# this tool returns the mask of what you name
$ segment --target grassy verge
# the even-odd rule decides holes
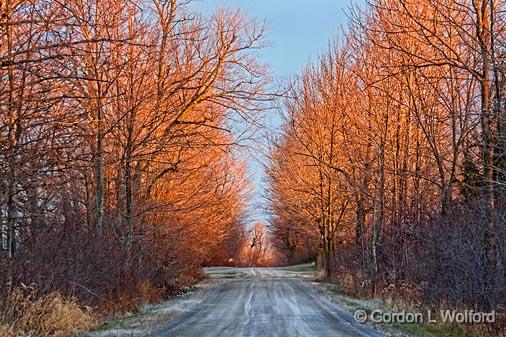
[[[381,331],[387,336],[404,337],[481,337],[480,333],[473,333],[467,330],[461,324],[439,323],[375,323],[368,322],[366,323]],[[322,282],[312,282],[311,284],[316,291],[352,314],[358,310],[362,310],[366,312],[368,316],[375,310],[380,310],[386,313],[398,312],[401,310],[381,300],[377,299],[359,299],[344,295],[340,291],[339,287],[334,284]]]
[[[162,303],[153,305],[147,305],[136,311],[122,316],[107,319],[91,331],[84,336],[87,337],[117,337],[121,336],[138,337],[143,337],[154,331],[158,330],[177,320],[182,314],[188,312],[204,299],[209,290],[215,285],[211,282],[204,282],[192,287],[182,294]]]
[[[208,272],[209,277],[213,278],[214,279],[234,279],[239,277],[240,275],[241,277],[241,273],[235,271],[232,271],[228,272],[218,272],[214,273],[212,272]]]
[[[285,267],[285,270],[290,272],[299,273],[305,273],[314,272],[315,270],[315,264],[314,262],[310,262],[308,263],[302,264]]]

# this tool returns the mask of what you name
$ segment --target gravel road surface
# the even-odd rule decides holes
[[[353,317],[329,301],[319,295],[307,284],[282,268],[210,268],[205,270],[212,275],[238,275],[242,277],[223,280],[204,300],[191,311],[184,315],[177,321],[165,328],[150,335],[150,337],[248,337],[293,337],[297,336],[318,337],[384,337],[384,335],[367,326],[356,323]]]

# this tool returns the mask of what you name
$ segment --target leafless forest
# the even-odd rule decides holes
[[[285,122],[282,134],[273,144],[268,172],[270,184],[270,206],[273,217],[272,228],[280,246],[285,249],[291,263],[314,255],[323,274],[333,279],[354,294],[371,295],[410,296],[426,302],[464,304],[486,309],[505,305],[506,229],[506,9],[503,1],[456,1],[452,0],[412,1],[374,0],[364,8],[352,8],[349,12],[351,22],[345,37],[332,44],[316,63],[308,66],[293,83],[285,100]]]
[[[42,294],[57,290],[89,304],[97,304],[111,310],[134,305],[135,300],[155,292],[171,293],[192,282],[204,263],[226,263],[244,241],[243,218],[246,184],[243,163],[234,160],[230,151],[246,134],[236,135],[230,131],[234,120],[254,121],[265,101],[268,77],[254,53],[263,46],[264,28],[236,11],[221,11],[207,17],[190,12],[185,1],[133,1],[111,0],[39,1],[1,0],[0,91],[0,183],[0,222],[2,226],[2,251],[0,287],[3,297],[22,284],[37,284],[37,292]]]
[[[316,259],[318,274],[358,297],[390,296],[437,306],[449,303],[487,310],[504,310],[506,301],[506,2],[498,0],[370,0],[366,5],[349,7],[349,26],[300,74],[288,82],[280,103],[284,127],[270,140],[267,166],[269,226],[248,228],[246,214],[250,188],[244,162],[235,155],[259,125],[263,114],[279,94],[273,92],[271,75],[257,54],[267,45],[266,26],[238,11],[224,9],[207,16],[193,11],[188,0],[0,0],[0,308],[0,317],[21,321],[20,309],[13,304],[27,297],[63,300],[78,313],[85,304],[102,313],[129,310],[142,303],[163,299],[200,280],[202,266],[257,263],[267,265],[296,263]],[[83,317],[83,329],[91,324]]]

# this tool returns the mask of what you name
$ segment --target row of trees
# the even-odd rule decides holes
[[[0,236],[2,258],[0,264],[0,290],[5,293],[20,283],[38,283],[42,292],[57,288],[95,302],[129,294],[136,297],[136,285],[148,283],[158,288],[174,289],[194,276],[202,263],[234,254],[244,240],[243,226],[246,180],[243,165],[234,158],[232,149],[249,135],[248,128],[241,127],[241,133],[232,131],[240,120],[251,122],[256,120],[264,104],[268,77],[262,64],[257,62],[256,50],[263,47],[264,27],[235,11],[221,10],[208,17],[192,12],[189,1],[169,0],[0,0]]]
[[[333,44],[317,63],[309,66],[294,82],[285,103],[286,117],[282,134],[273,144],[269,170],[272,228],[279,244],[295,259],[315,254],[319,268],[356,292],[375,294],[390,285],[408,287],[410,292],[431,300],[473,304],[489,310],[505,299],[506,252],[503,243],[506,237],[506,10],[504,1],[490,0],[451,1],[374,0],[362,9],[350,9],[350,26],[345,38]]]

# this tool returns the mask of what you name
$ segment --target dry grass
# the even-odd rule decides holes
[[[0,336],[21,336],[25,335],[43,337],[70,337],[77,336],[79,332],[88,330],[95,325],[95,320],[89,309],[81,309],[73,298],[64,298],[60,293],[55,292],[39,297],[36,296],[37,291],[35,287],[28,287],[24,286],[17,289],[10,294],[3,304],[0,316]]]
[[[142,306],[149,303],[158,303],[162,301],[166,294],[165,289],[158,287],[148,281],[144,281],[128,290],[124,289],[113,291],[112,290],[108,291],[104,302],[100,304],[98,311],[102,314],[110,316],[114,316],[116,314],[122,314],[136,311]]]
[[[8,326],[0,325],[0,336],[5,337],[16,337],[16,333],[9,327]]]
[[[144,337],[155,331],[167,326],[178,319],[182,315],[189,312],[203,300],[208,292],[218,284],[217,282],[203,282],[164,302],[157,304],[145,305],[135,312],[119,317],[111,317],[93,330],[85,335],[87,337],[118,337],[122,336],[137,337]]]
[[[151,283],[148,281],[144,281],[138,285],[138,289],[139,297],[142,301],[143,303],[140,304],[149,303],[153,303],[160,302],[164,295],[164,289],[155,286]]]

